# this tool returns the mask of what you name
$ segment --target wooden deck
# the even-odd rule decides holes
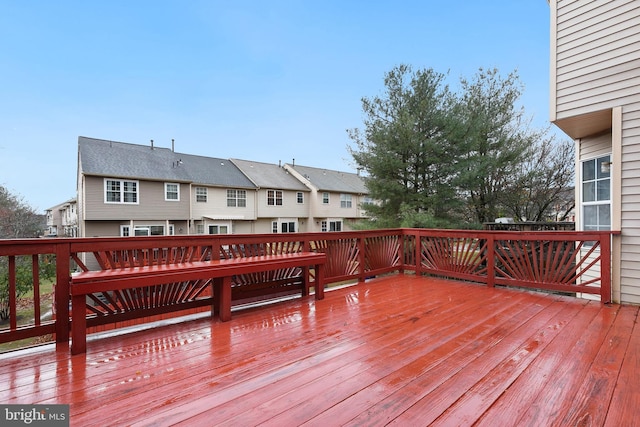
[[[205,318],[125,334],[89,339],[87,355],[70,356],[68,349],[45,348],[0,355],[0,403],[70,403],[71,425],[228,425],[319,426],[356,425],[466,425],[507,426],[592,425],[627,426],[640,425],[640,331],[637,306],[603,305],[578,299],[395,274],[355,286],[326,292],[323,302],[304,297],[266,307],[237,311],[230,322],[214,322]]]

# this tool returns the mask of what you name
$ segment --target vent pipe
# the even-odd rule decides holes
[[[175,141],[172,137],[172,152],[175,152]]]
[[[150,141],[151,145],[151,149],[153,150],[154,148],[154,142],[152,138]]]

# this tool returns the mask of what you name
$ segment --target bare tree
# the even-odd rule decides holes
[[[521,221],[561,221],[566,220],[575,207],[573,189],[575,168],[574,164],[575,148],[574,143],[570,140],[558,142],[552,137],[546,137],[532,146],[525,160],[510,181],[510,189],[505,193],[501,201],[507,216],[511,216]]]

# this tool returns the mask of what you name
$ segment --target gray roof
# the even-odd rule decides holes
[[[309,191],[311,190],[282,167],[278,165],[237,159],[232,159],[232,162],[247,176],[251,179],[255,185],[261,188],[281,189],[285,190],[304,191]]]
[[[365,180],[358,174],[311,167],[287,164],[287,166],[292,168],[310,181],[311,185],[315,186],[318,190],[345,193],[368,194],[368,190],[365,184]]]
[[[150,145],[140,145],[83,137],[78,137],[79,165],[81,172],[87,175],[95,175],[109,177],[186,182],[205,185],[240,188],[255,188],[255,186],[230,160],[217,158],[199,156],[175,152],[168,148],[154,147]]]

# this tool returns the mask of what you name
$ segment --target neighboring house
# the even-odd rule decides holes
[[[309,222],[310,210],[309,195],[310,189],[289,173],[286,169],[279,165],[235,159],[230,160],[250,179],[257,188],[256,197],[256,220],[252,232],[259,233],[286,233],[311,231]]]
[[[63,203],[50,208],[46,210],[46,226],[45,237],[78,237],[78,223],[77,204],[76,199],[71,199]]]
[[[640,304],[640,138],[640,24],[640,1],[634,0],[599,1],[576,0],[550,0],[551,16],[551,43],[550,116],[552,122],[576,141],[576,212],[577,228],[583,230],[612,230],[622,232],[613,238],[613,299],[617,302]]]
[[[202,234],[307,232],[318,231],[340,231],[348,228],[351,222],[365,217],[359,205],[366,200],[366,190],[363,179],[356,174],[290,165],[278,165],[236,159],[230,160],[177,153],[172,149],[148,145],[140,145],[82,137],[78,139],[78,209],[79,237]]]
[[[252,223],[255,219],[255,185],[229,160],[177,153],[172,149],[139,145],[89,138],[79,137],[78,180],[78,196],[80,233],[81,237],[107,236],[206,234],[250,232]]]
[[[365,213],[362,206],[370,202],[364,179],[357,174],[291,164],[285,164],[284,168],[311,189],[310,200],[310,224],[307,231],[337,231],[350,230],[353,223],[365,217]]]

